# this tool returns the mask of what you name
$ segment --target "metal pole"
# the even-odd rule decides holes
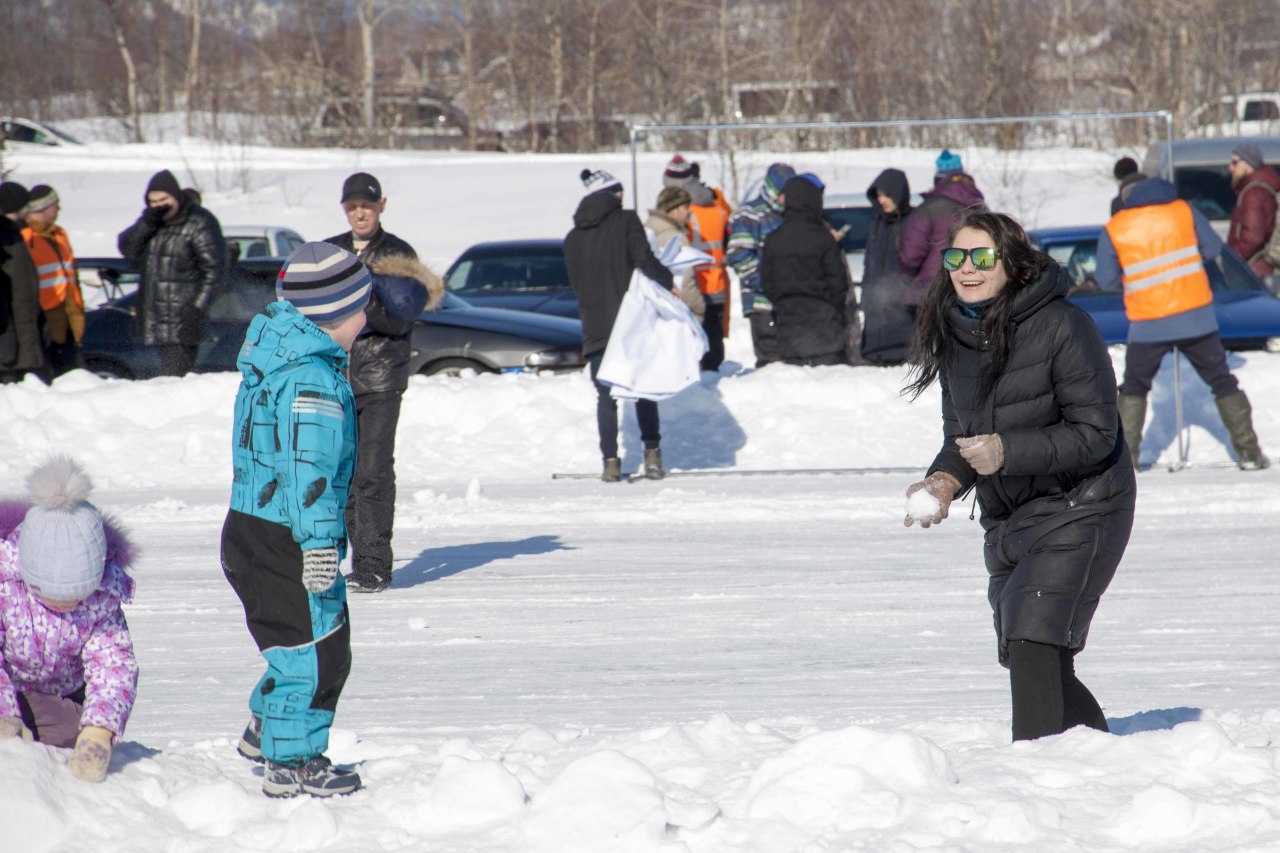
[[[1170,469],[1175,472],[1187,468],[1188,449],[1184,444],[1184,420],[1182,394],[1181,369],[1181,358],[1179,349],[1174,346],[1173,351],[1174,363],[1174,375],[1175,427],[1177,432],[1178,450],[1178,459]]]
[[[638,174],[637,167],[637,128],[633,125],[630,129],[631,176],[632,188],[632,208],[639,212]]]
[[[1166,172],[1163,176],[1172,183],[1174,177],[1173,150],[1173,132],[1172,113],[1169,111],[1162,111],[1165,121],[1166,128],[1165,135],[1166,144],[1165,149]]]

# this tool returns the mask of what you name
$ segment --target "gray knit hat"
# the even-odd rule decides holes
[[[79,601],[93,593],[101,583],[105,566],[106,543],[102,519],[96,508],[85,500],[93,487],[90,479],[75,461],[60,455],[43,463],[28,476],[28,486],[33,502],[22,523],[19,541],[19,568],[23,581],[31,592],[43,598],[56,601]]]
[[[332,244],[321,242],[309,242],[300,247],[288,258],[277,279],[276,289],[278,300],[291,302],[299,312],[315,323],[336,323],[364,309],[370,298],[372,279],[368,270],[356,256]]]
[[[1262,168],[1264,164],[1264,158],[1261,149],[1257,144],[1247,143],[1236,146],[1232,152],[1233,155],[1253,168],[1256,169]]]

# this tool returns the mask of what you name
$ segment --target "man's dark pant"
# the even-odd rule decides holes
[[[781,358],[778,348],[778,338],[771,311],[752,311],[749,319],[752,336],[754,352],[756,357],[755,367],[760,368],[780,360]]]
[[[725,355],[724,340],[724,317],[725,305],[713,303],[709,297],[706,301],[706,308],[702,326],[707,335],[709,347],[708,352],[701,358],[700,369],[704,371],[717,371],[724,360]]]
[[[1209,385],[1215,398],[1222,398],[1236,393],[1239,389],[1238,382],[1229,369],[1225,350],[1218,332],[1188,340],[1156,343],[1130,343],[1127,348],[1123,381],[1118,390],[1122,394],[1147,397],[1164,355],[1176,347],[1186,356],[1202,380]]]
[[[619,457],[618,440],[619,427],[617,401],[611,396],[609,387],[595,380],[604,356],[604,349],[588,355],[590,375],[597,391],[597,422],[599,434],[599,444],[603,459]],[[636,413],[640,428],[643,446],[648,449],[660,447],[660,425],[657,401],[636,400]]]
[[[358,450],[356,472],[346,511],[346,520],[352,553],[352,572],[355,577],[390,582],[392,575],[392,550],[391,546],[396,490],[394,463],[395,439],[403,391],[387,391],[362,394],[355,397],[358,429]]]
[[[194,368],[199,347],[179,344],[163,344],[155,346],[160,362],[160,376],[184,376]]]

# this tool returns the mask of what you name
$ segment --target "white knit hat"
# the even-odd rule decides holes
[[[77,463],[69,457],[59,456],[44,462],[31,473],[27,481],[33,503],[22,524],[19,542],[19,569],[24,582],[32,593],[53,601],[78,601],[90,596],[99,586],[103,576],[106,554],[106,543],[102,519],[96,508],[85,500],[92,488],[91,481]]]

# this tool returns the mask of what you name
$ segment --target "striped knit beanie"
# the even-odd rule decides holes
[[[59,196],[52,187],[42,184],[37,184],[29,189],[29,200],[27,214],[37,213],[61,202]]]
[[[291,302],[299,312],[316,324],[336,323],[364,309],[370,298],[372,279],[368,270],[354,255],[331,244],[320,242],[309,242],[300,247],[288,258],[277,279],[276,290],[278,300]]]

